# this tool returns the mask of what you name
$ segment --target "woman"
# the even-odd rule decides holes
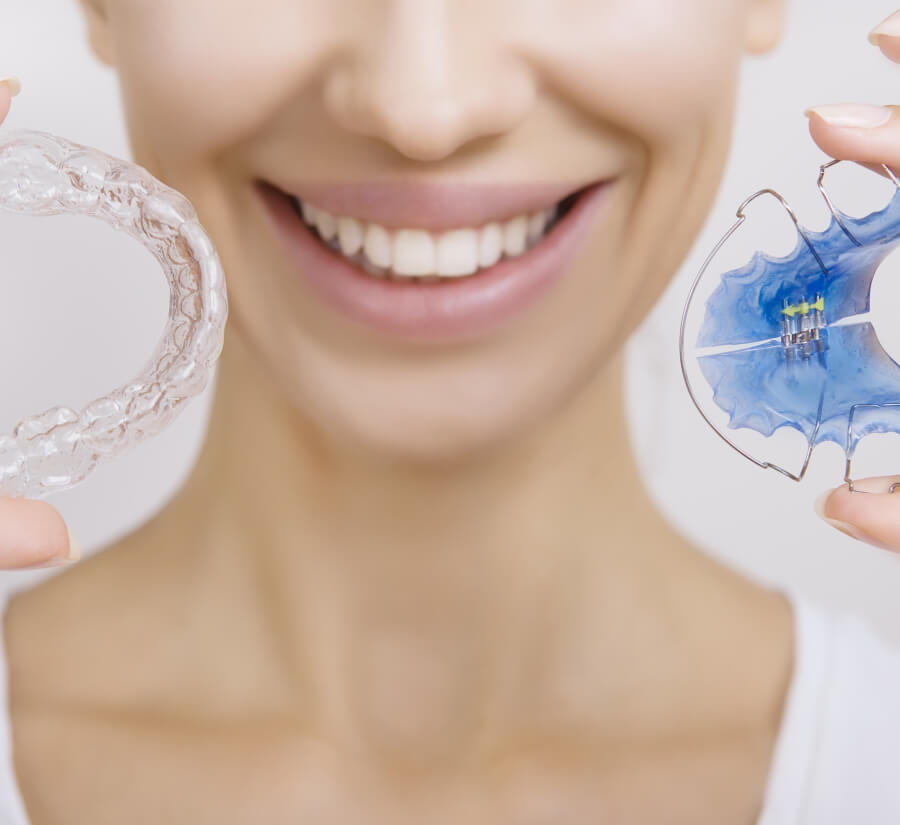
[[[896,822],[900,800],[875,757],[897,732],[895,688],[900,688],[900,657],[854,626],[744,579],[687,544],[654,510],[630,456],[622,410],[620,348],[685,256],[711,204],[728,151],[736,80],[742,54],[767,52],[777,42],[784,12],[779,0],[699,0],[592,3],[256,0],[82,0],[95,53],[119,73],[135,159],[191,199],[219,248],[228,276],[231,316],[208,437],[192,476],[165,509],[137,532],[9,601],[3,618],[12,755],[0,797],[0,810],[13,825],[156,823],[670,823]],[[900,127],[887,109],[822,107],[811,116],[813,137],[835,157],[900,164]],[[66,526],[48,503],[5,500],[1,524],[8,568],[67,555]],[[900,547],[900,499],[841,492],[826,501],[825,513],[888,547]],[[831,714],[816,693],[857,673],[870,677]],[[875,40],[889,56],[900,56],[900,21],[891,17]],[[582,196],[548,235],[543,224],[577,192]]]

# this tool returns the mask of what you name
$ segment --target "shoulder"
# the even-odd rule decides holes
[[[797,668],[807,667],[805,678],[798,672],[797,696],[792,697],[795,715],[807,715],[812,721],[805,746],[809,767],[801,792],[807,821],[825,825],[860,821],[872,825],[900,823],[900,782],[897,775],[900,764],[900,644],[883,636],[861,618],[849,614],[832,612],[803,601],[797,606],[802,625],[797,654]]]

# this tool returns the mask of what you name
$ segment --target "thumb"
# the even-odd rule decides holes
[[[853,482],[855,493],[846,485],[827,492],[820,497],[816,504],[817,513],[829,524],[849,536],[883,549],[900,552],[900,475],[865,479]],[[895,493],[890,492],[893,485],[898,485]]]
[[[38,566],[42,567],[68,563],[80,559],[80,548],[72,536],[61,514],[49,503],[41,500],[7,496],[3,493],[0,497],[0,570],[11,570]]]

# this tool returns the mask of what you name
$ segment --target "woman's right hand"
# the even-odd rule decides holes
[[[63,518],[55,508],[41,500],[8,497],[0,494],[0,570],[55,566],[79,559],[79,546],[70,536]],[[0,80],[0,124],[9,112],[11,98],[19,89],[18,81],[12,78]]]

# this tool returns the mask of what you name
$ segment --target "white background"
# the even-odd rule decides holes
[[[842,471],[840,451],[823,448],[816,455],[807,480],[799,485],[751,465],[717,439],[690,405],[678,371],[677,328],[686,289],[707,253],[732,222],[736,206],[750,193],[771,185],[789,198],[804,223],[816,229],[825,225],[825,211],[814,185],[818,166],[825,158],[809,139],[803,109],[820,102],[900,102],[900,71],[866,41],[867,31],[895,9],[895,0],[792,0],[786,37],[775,55],[746,60],[732,158],[715,208],[682,271],[630,347],[629,402],[635,445],[648,485],[663,510],[679,528],[708,550],[761,581],[803,589],[816,600],[860,611],[900,641],[900,558],[849,540],[820,521],[812,511],[817,493],[840,482]],[[0,277],[3,287],[1,343],[5,390],[0,397],[0,426],[5,431],[26,415],[58,403],[76,407],[131,377],[144,363],[162,330],[168,294],[162,277],[135,243],[80,219],[28,219],[0,214]],[[25,85],[8,121],[9,126],[45,130],[129,158],[115,76],[90,56],[76,0],[3,0],[3,25],[0,29],[0,75],[17,74]],[[209,389],[167,432],[97,470],[83,485],[52,498],[90,553],[145,520],[163,506],[190,471],[203,437],[211,396]],[[0,586],[20,588],[52,572],[0,573]],[[886,464],[900,472],[900,437],[891,442]]]

